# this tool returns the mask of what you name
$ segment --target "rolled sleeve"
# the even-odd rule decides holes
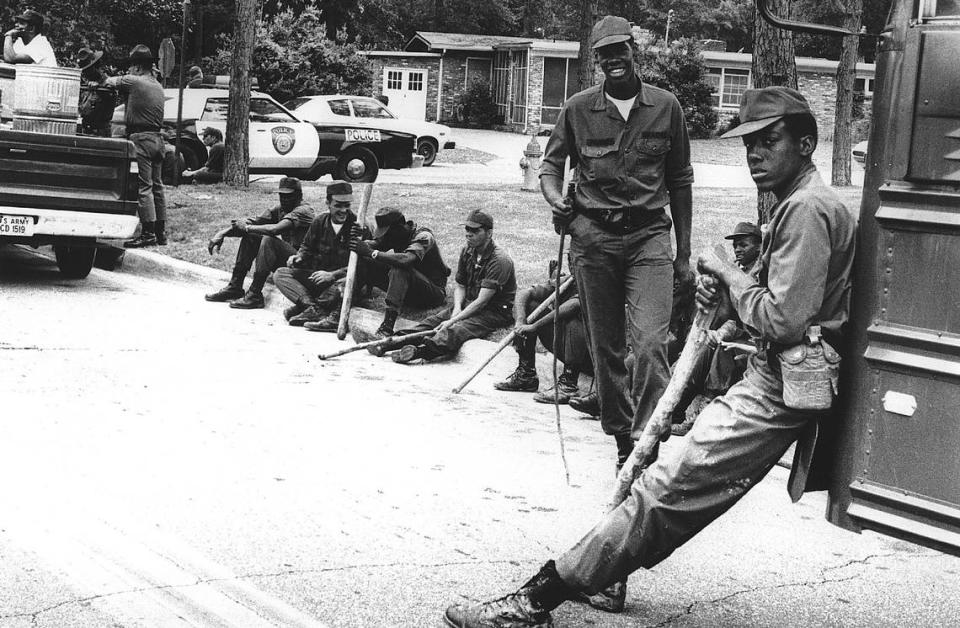
[[[782,207],[783,215],[771,246],[767,286],[756,284],[731,288],[730,293],[735,307],[743,323],[757,331],[764,339],[783,344],[794,344],[799,341],[818,313],[823,301],[831,256],[830,239],[828,223],[823,214],[800,203],[791,203]]]
[[[568,143],[572,140],[573,135],[568,125],[567,107],[562,107],[555,126],[548,139],[542,160],[540,173],[540,177],[547,176],[564,177],[567,157],[571,158],[570,168],[576,167],[575,152],[571,152]]]
[[[480,288],[490,288],[498,291],[507,284],[514,275],[514,269],[512,260],[504,258],[496,258],[487,266],[486,271],[481,279],[480,284]]]
[[[671,128],[672,132],[671,149],[667,156],[665,168],[665,181],[667,189],[672,192],[677,189],[692,185],[694,181],[694,173],[690,158],[690,143],[685,118],[679,102],[675,102],[671,112]]]
[[[416,257],[418,261],[422,261],[428,251],[435,246],[435,239],[431,233],[427,231],[421,231],[415,235],[407,247],[404,252],[412,254]]]

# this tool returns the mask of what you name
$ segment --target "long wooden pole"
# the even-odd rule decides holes
[[[459,385],[453,389],[452,393],[459,393],[503,351],[506,347],[510,345],[516,335],[515,330],[511,330],[511,332],[500,341],[497,346],[488,358],[478,367]],[[530,324],[539,319],[544,312],[556,301],[556,292],[548,297],[526,317],[526,323]],[[573,278],[572,276],[565,279],[559,287],[561,293],[567,290],[573,284]]]
[[[432,329],[399,336],[393,336],[361,343],[326,354],[319,354],[318,358],[322,360],[326,360],[346,354],[366,349],[396,342],[399,340],[406,340],[426,337],[436,333],[436,329]]]
[[[698,310],[681,353],[674,366],[673,373],[631,454],[625,462],[617,478],[614,494],[608,509],[613,510],[625,500],[635,479],[643,468],[652,462],[654,451],[663,434],[671,428],[671,416],[692,373],[697,354],[708,342],[708,332],[716,315],[716,306],[706,311]]]
[[[356,251],[350,251],[348,265],[337,332],[338,340],[344,340],[347,334],[348,322],[359,260]],[[369,183],[364,187],[359,211],[357,215],[357,224],[362,230],[365,224],[366,215],[372,193],[373,183]]]

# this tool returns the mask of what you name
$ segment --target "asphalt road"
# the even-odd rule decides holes
[[[334,337],[287,327],[274,311],[240,312],[202,301],[203,285],[97,270],[85,281],[61,280],[52,262],[22,249],[0,248],[0,492],[0,627],[256,626],[438,626],[445,604],[503,594],[571,544],[595,521],[612,487],[613,445],[595,423],[563,413],[571,485],[565,484],[551,407],[534,404],[526,395],[495,393],[489,385],[514,365],[507,353],[460,396],[449,392],[484,351],[472,351],[462,363],[406,367],[361,352],[323,363],[314,356],[340,346]],[[729,513],[655,569],[631,576],[627,613],[614,617],[571,603],[554,613],[557,626],[960,626],[960,559],[868,533],[853,535],[823,521],[824,497],[812,494],[792,506],[784,490],[786,471],[777,468]]]

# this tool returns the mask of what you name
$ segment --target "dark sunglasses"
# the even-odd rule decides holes
[[[465,226],[465,229],[467,233],[469,233],[473,234],[478,233],[481,231],[482,227],[475,227]]]

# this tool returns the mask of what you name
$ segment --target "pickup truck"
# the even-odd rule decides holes
[[[0,130],[0,244],[52,245],[60,272],[68,278],[85,278],[93,266],[99,241],[103,239],[130,239],[138,226],[138,198],[135,153],[133,144],[124,139],[45,134],[21,131]]]

